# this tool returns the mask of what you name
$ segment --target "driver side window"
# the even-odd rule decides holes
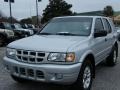
[[[95,32],[97,32],[101,30],[104,30],[103,24],[101,19],[99,18],[97,18],[95,22]]]

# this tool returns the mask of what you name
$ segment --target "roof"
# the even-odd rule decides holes
[[[57,18],[76,18],[83,17],[96,18],[106,18],[108,17],[100,16],[63,16],[61,17],[54,17]]]

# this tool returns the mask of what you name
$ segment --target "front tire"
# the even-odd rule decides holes
[[[106,64],[109,66],[115,66],[117,62],[118,52],[116,51],[118,51],[116,47],[113,47],[113,49],[109,56],[108,56],[106,60]]]
[[[0,35],[0,46],[3,46],[5,42],[5,39],[3,35]]]
[[[80,71],[77,81],[74,85],[75,87],[75,89],[80,90],[90,90],[91,88],[92,83],[93,79],[93,68],[92,64],[88,58],[83,64]]]

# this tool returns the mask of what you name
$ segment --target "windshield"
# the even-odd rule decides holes
[[[40,34],[52,35],[56,34],[55,35],[57,34],[58,35],[76,35],[85,36],[89,36],[91,31],[92,22],[92,18],[82,17],[74,17],[74,18],[72,17],[70,18],[58,18],[54,19],[44,27],[42,31],[41,30]]]
[[[17,29],[22,29],[21,25],[19,24],[14,24],[16,30]]]
[[[4,23],[5,29],[13,30],[12,29],[12,28],[10,24],[8,23]]]

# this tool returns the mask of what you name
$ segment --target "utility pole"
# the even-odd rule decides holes
[[[12,12],[11,3],[14,3],[14,0],[4,0],[4,2],[8,2],[9,3],[10,13],[10,22],[12,25]]]
[[[9,4],[10,10],[10,22],[12,25],[12,14],[11,5],[11,1],[9,0]]]
[[[39,25],[39,20],[38,7],[38,2],[41,2],[41,0],[36,0],[36,16],[37,28]]]

